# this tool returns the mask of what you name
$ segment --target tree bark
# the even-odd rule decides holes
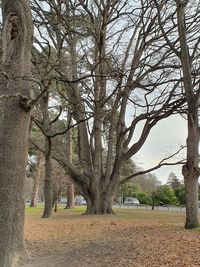
[[[69,180],[67,183],[67,200],[66,209],[71,209],[75,207],[75,203],[74,192],[74,184]]]
[[[93,194],[91,194],[84,196],[86,200],[87,204],[87,208],[85,213],[83,214],[87,215],[110,214],[114,214],[112,207],[113,194],[97,192],[99,193],[97,195]]]
[[[52,168],[51,149],[51,137],[48,136],[48,133],[51,131],[50,126],[50,120],[48,111],[49,97],[49,92],[45,92],[47,93],[43,96],[42,103],[41,108],[42,106],[43,122],[43,126],[47,135],[45,137],[45,170],[44,189],[44,199],[45,197],[44,209],[43,213],[42,218],[48,218],[50,217],[52,213],[53,203],[52,181]]]
[[[199,227],[198,212],[198,178],[200,173],[199,164],[199,132],[198,111],[200,91],[199,89],[196,93],[192,83],[191,67],[191,63],[187,41],[186,31],[185,12],[185,3],[181,1],[177,1],[177,14],[178,28],[180,44],[181,51],[180,52],[180,59],[182,64],[183,76],[183,82],[188,106],[187,117],[188,132],[187,141],[187,149],[186,164],[183,166],[182,171],[184,178],[185,185],[186,191],[186,217],[185,228],[189,229]]]
[[[36,207],[36,201],[38,196],[39,188],[40,179],[42,163],[42,153],[40,152],[38,152],[37,162],[35,174],[34,181],[33,189],[32,194],[31,200],[30,207]]]
[[[17,1],[1,0],[3,19],[2,42],[1,75],[0,80],[0,163],[0,232],[0,263],[1,267],[13,267],[24,254],[24,190],[25,174],[28,151],[28,138],[30,119],[30,107],[28,102],[30,95],[30,86],[29,82],[22,78],[30,74],[30,61],[32,42],[33,30],[30,7],[27,1],[23,0]]]
[[[71,174],[68,174],[67,189],[67,203],[65,208],[68,209],[74,208],[75,206],[74,189],[74,185],[71,180],[69,176]],[[72,161],[72,153],[73,155],[72,148],[72,131],[71,129],[67,132],[66,137],[66,152],[68,157],[70,161],[71,163]],[[67,120],[69,127],[71,124],[71,116],[69,108],[68,111],[68,116]]]
[[[51,151],[50,146],[51,148],[51,140],[47,138],[46,137],[46,142],[45,161],[45,171],[44,190],[44,199],[45,197],[44,209],[43,213],[42,218],[48,218],[52,215],[53,201],[52,182],[52,165],[50,151]]]
[[[188,127],[187,150],[187,160],[185,165],[183,166],[182,171],[184,178],[185,187],[186,193],[186,217],[185,228],[189,229],[198,227],[199,225],[198,212],[198,190],[199,186],[198,182],[199,174],[199,166],[198,168],[199,161],[198,148],[199,144],[199,140],[198,121],[197,122],[198,114],[198,110],[196,110],[196,119],[195,121],[193,117],[188,114]]]
[[[58,203],[58,199],[55,199],[54,202],[53,206],[54,204],[54,212],[57,212]]]

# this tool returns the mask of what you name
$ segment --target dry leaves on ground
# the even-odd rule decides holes
[[[79,213],[74,211],[59,210],[51,219],[41,219],[39,214],[32,215],[32,214],[26,216],[25,232],[27,249],[31,256],[19,267],[113,267],[124,267],[191,267],[200,266],[200,232],[197,230],[184,230],[184,213],[134,210],[124,210],[117,215],[111,216],[83,216]]]

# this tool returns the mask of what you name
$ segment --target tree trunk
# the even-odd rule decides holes
[[[39,188],[40,177],[41,173],[42,161],[42,153],[40,152],[38,152],[38,156],[37,161],[36,169],[35,173],[34,182],[32,194],[31,200],[30,207],[36,207],[36,201],[38,196]]]
[[[44,199],[45,197],[44,209],[43,213],[42,218],[48,218],[52,215],[53,201],[52,182],[52,165],[50,153],[50,146],[51,140],[47,138],[46,139],[46,146],[45,165],[45,171],[44,190]]]
[[[194,173],[194,177],[191,177],[191,175],[185,175],[184,178],[186,193],[186,217],[185,228],[188,229],[195,228],[199,226],[198,213],[198,179]]]
[[[65,208],[68,209],[74,208],[75,206],[74,190],[74,186],[72,182],[69,180],[67,183],[67,203]]]
[[[185,17],[185,8],[186,6],[184,1],[180,1],[180,3],[177,2],[177,15],[179,38],[181,51],[180,52],[180,59],[182,64],[183,76],[183,81],[188,108],[187,115],[188,134],[187,139],[187,151],[186,164],[183,166],[182,171],[184,177],[186,192],[186,219],[185,228],[194,228],[199,226],[198,213],[198,179],[200,171],[199,168],[199,134],[198,111],[199,103],[200,91],[196,92],[193,86],[193,78],[191,74],[191,62],[187,40],[186,26]]]
[[[51,132],[51,128],[48,107],[49,109],[49,92],[46,86],[46,93],[43,97],[41,102],[41,106],[43,118],[43,126],[46,134],[45,139],[45,170],[44,189],[44,199],[45,197],[44,209],[43,213],[42,218],[48,218],[50,217],[52,213],[53,203],[52,181],[52,168],[51,149],[52,142],[51,141],[51,137],[48,136],[49,132]]]
[[[57,212],[58,200],[59,199],[55,199],[54,202],[54,212]]]
[[[198,168],[199,160],[198,150],[199,142],[198,119],[198,111],[196,111],[196,117],[195,121],[193,116],[188,115],[188,127],[187,150],[187,160],[185,165],[183,166],[182,171],[184,178],[186,193],[186,217],[185,228],[189,229],[198,227],[199,225],[198,212],[198,188],[199,166]]]
[[[85,214],[84,212],[85,215],[100,214],[114,214],[113,210],[112,209],[112,205],[114,193],[114,190],[110,190],[112,189],[109,187],[107,187],[107,189],[103,191],[101,189],[106,187],[99,187],[95,185],[95,181],[94,180],[93,184],[88,191],[90,192],[89,194],[85,195],[84,196],[86,200],[87,204],[87,208]]]
[[[111,195],[104,196],[99,198],[94,197],[94,195],[92,199],[91,195],[90,195],[85,196],[85,197],[87,204],[87,208],[85,213],[83,214],[86,215],[96,215],[100,214],[105,215],[114,214],[112,207],[112,202],[113,196]]]
[[[70,179],[71,178],[70,174],[68,174],[67,189],[67,203],[65,208],[68,209],[74,208],[75,206],[74,190],[74,186]],[[68,157],[70,161],[71,162],[72,162],[72,158],[73,154],[72,149],[72,141],[73,143],[72,136],[72,131],[71,129],[67,131],[66,138],[66,152]],[[70,126],[71,126],[71,114],[69,109],[68,110],[67,124]]]
[[[30,119],[30,107],[28,101],[30,93],[30,85],[28,81],[19,78],[29,75],[30,67],[30,61],[33,29],[30,8],[27,1],[23,0],[9,1],[3,0],[1,2],[3,17],[2,44],[1,72],[0,79],[0,163],[0,231],[0,267],[13,267],[23,255],[24,251],[24,190],[25,174],[28,151],[28,138]],[[12,79],[18,76],[18,79]]]

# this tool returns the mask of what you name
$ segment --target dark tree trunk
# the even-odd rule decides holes
[[[40,152],[38,152],[37,164],[36,167],[34,181],[33,189],[32,194],[31,200],[30,207],[36,207],[36,202],[38,195],[39,189],[40,177],[41,173],[42,159],[42,153]]]
[[[33,29],[30,8],[27,1],[23,0],[20,1],[2,0],[1,4],[3,16],[2,44],[1,73],[4,72],[0,76],[0,168],[0,267],[13,267],[23,255],[24,251],[24,190],[25,174],[28,151],[28,138],[30,119],[29,105],[28,102],[30,91],[30,85],[28,81],[18,78],[29,75],[30,67],[30,55],[32,44],[32,39]],[[14,79],[17,75],[18,79]]]
[[[57,212],[58,204],[58,199],[55,199],[54,202],[54,212]]]
[[[52,165],[50,153],[51,149],[50,150],[51,145],[51,141],[50,139],[46,139],[46,146],[45,165],[45,171],[44,190],[44,199],[45,197],[44,209],[43,213],[42,218],[48,218],[52,215],[53,201],[52,182]]]
[[[44,209],[43,213],[42,218],[48,218],[50,217],[52,213],[53,203],[52,179],[52,168],[51,149],[51,144],[52,146],[51,138],[47,136],[45,136],[45,170],[44,189],[44,199],[45,197]],[[49,112],[48,107],[49,109],[49,95],[48,86],[46,86],[46,93],[43,97],[41,101],[41,107],[43,118],[43,125],[44,129],[47,134],[51,131],[51,127],[50,123]]]
[[[67,203],[65,208],[67,209],[71,209],[75,207],[74,191],[74,187],[73,183],[69,180],[67,183]]]

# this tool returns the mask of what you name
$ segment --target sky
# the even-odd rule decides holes
[[[146,142],[143,147],[133,159],[136,164],[144,169],[147,169],[152,167],[161,161],[163,157],[169,156],[171,154],[175,153],[181,145],[185,145],[186,141],[187,131],[187,124],[186,120],[179,115],[175,115],[163,120],[158,123],[152,130]],[[176,166],[166,166],[160,168],[153,172],[162,183],[166,183],[170,172],[174,172],[179,179],[184,180],[181,171],[181,165]],[[181,156],[185,156],[185,150]]]

